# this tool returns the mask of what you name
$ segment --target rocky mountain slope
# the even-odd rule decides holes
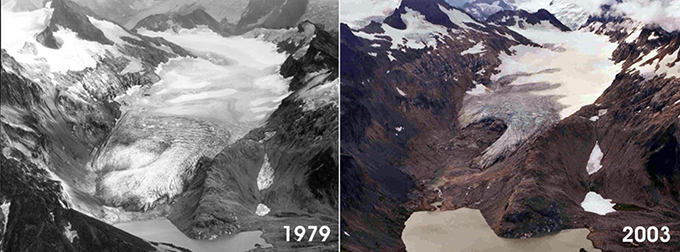
[[[258,30],[248,36],[258,36],[279,44],[279,49],[292,53],[281,68],[281,75],[292,78],[289,88],[293,93],[285,99],[264,125],[251,131],[245,136],[224,149],[214,157],[207,157],[198,161],[196,174],[173,206],[169,219],[188,236],[203,239],[240,231],[263,229],[265,239],[281,251],[302,249],[311,251],[337,249],[337,233],[321,244],[317,241],[294,244],[285,241],[285,234],[279,232],[281,226],[303,223],[311,225],[329,225],[334,231],[337,227],[338,182],[337,169],[338,164],[337,149],[337,87],[338,83],[337,52],[337,43],[330,34],[311,23],[303,22],[293,31]],[[250,211],[255,207],[267,210],[259,215]]]
[[[678,33],[638,24],[624,18],[604,17],[590,20],[586,27],[578,31],[537,27],[501,27],[478,21],[441,1],[420,2],[402,1],[395,14],[380,22],[355,30],[343,25],[341,31],[342,215],[343,249],[351,251],[404,250],[401,235],[405,221],[413,211],[434,210],[432,203],[442,201],[442,211],[464,207],[480,209],[489,225],[499,236],[513,238],[541,236],[572,228],[589,228],[594,246],[607,251],[673,250],[678,243],[621,244],[622,227],[628,225],[653,225],[677,228],[678,191],[677,176],[677,127],[680,117],[678,102]],[[613,212],[601,215],[585,211],[584,198],[593,192],[613,201]],[[597,88],[574,97],[591,97],[586,102],[572,99],[564,87],[584,91],[579,82]],[[572,68],[570,55],[577,55],[589,71]],[[576,76],[571,72],[585,75],[576,82],[561,76]],[[600,49],[596,52],[577,45],[585,43]],[[594,157],[594,149],[602,150],[601,161]],[[495,24],[506,24],[502,17]]]
[[[18,13],[2,10],[2,124],[0,136],[2,143],[1,197],[3,202],[3,227],[0,246],[4,251],[93,251],[109,249],[131,251],[186,251],[178,247],[146,241],[119,230],[97,219],[105,212],[99,200],[89,193],[96,186],[95,175],[87,170],[90,151],[104,140],[120,113],[111,98],[133,86],[153,83],[158,79],[153,70],[156,65],[178,55],[191,56],[188,52],[162,39],[145,37],[128,31],[111,23],[86,14],[71,1],[53,1],[47,8]],[[20,25],[10,24],[8,20],[20,21]]]
[[[147,17],[141,20],[134,26],[133,31],[135,31],[141,28],[147,29],[153,31],[161,31],[170,30],[177,31],[182,28],[189,29],[197,28],[199,26],[206,26],[211,30],[221,35],[226,36],[230,34],[230,28],[219,22],[209,15],[205,10],[198,8],[190,13],[183,15],[178,13],[168,14],[155,14]]]
[[[500,11],[489,16],[486,20],[487,23],[493,23],[507,27],[516,26],[521,29],[525,29],[529,26],[533,26],[540,25],[544,26],[548,25],[556,28],[562,31],[570,31],[570,29],[559,21],[551,13],[544,9],[541,9],[534,13],[532,13],[522,10],[514,11],[510,10]]]
[[[530,12],[535,12],[541,9],[547,10],[568,27],[572,30],[576,30],[585,24],[589,16],[593,14],[591,10],[587,9],[587,6],[595,3],[587,2],[579,3],[578,1],[562,0],[542,1],[544,0],[502,0],[498,1],[486,0],[476,0],[463,4],[461,8],[477,19],[480,20],[485,20],[492,15],[500,11],[509,10],[522,10]]]

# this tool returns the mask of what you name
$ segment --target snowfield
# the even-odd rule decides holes
[[[263,190],[268,188],[273,184],[274,176],[274,170],[272,166],[270,165],[269,160],[267,155],[265,153],[264,160],[264,161],[256,179],[257,183],[258,190]]]
[[[181,116],[220,121],[227,124],[258,123],[265,119],[267,115],[277,108],[281,101],[290,94],[288,90],[289,79],[285,79],[278,74],[279,67],[286,58],[285,54],[277,52],[274,44],[255,39],[237,36],[226,38],[204,28],[184,29],[176,33],[172,31],[161,32],[139,31],[146,36],[162,37],[185,48],[201,58],[174,58],[157,68],[157,73],[162,80],[144,91],[118,98],[132,108],[167,115]]]
[[[482,42],[479,42],[472,47],[460,53],[462,55],[470,54],[474,54],[481,53],[485,51],[484,46]]]
[[[600,195],[592,191],[587,193],[581,205],[585,211],[595,213],[600,215],[604,215],[613,212],[617,211],[612,207],[616,204],[611,203],[611,199],[605,199]]]
[[[603,154],[599,146],[600,145],[597,141],[590,155],[588,160],[586,169],[589,175],[591,175],[595,173],[601,169],[602,167],[601,161],[603,157]],[[594,116],[598,118],[600,117]],[[591,121],[593,121],[592,118]]]
[[[552,88],[531,92],[538,95],[555,97],[564,107],[560,112],[560,117],[564,118],[572,114],[583,106],[593,103],[612,82],[615,76],[621,69],[621,65],[616,65],[610,60],[612,53],[618,45],[609,41],[608,37],[583,31],[563,32],[554,30],[538,29],[526,29],[510,28],[537,43],[545,45],[544,48],[525,46],[515,46],[510,48],[516,53],[509,55],[501,52],[500,57],[502,61],[499,73],[492,76],[492,81],[497,81],[504,77],[519,74],[523,74],[512,81],[509,85],[522,85],[536,83],[544,83],[557,84]]]
[[[266,205],[259,203],[256,209],[255,214],[259,216],[263,216],[267,215],[270,211],[270,210]]]
[[[402,30],[394,28],[388,25],[382,25],[382,29],[386,32],[371,34],[360,31],[354,31],[354,35],[371,40],[386,40],[379,36],[387,36],[391,38],[391,49],[402,49],[406,48],[417,49],[422,49],[428,47],[436,48],[438,43],[445,36],[450,36],[448,27],[439,25],[435,25],[427,21],[424,15],[412,9],[405,7],[405,13],[400,16],[406,25],[406,29]],[[450,21],[461,28],[462,30],[472,28],[467,24],[475,24],[480,26],[484,26],[484,24],[479,23],[463,12],[456,9],[449,10],[439,5],[440,10],[448,16]],[[463,32],[460,30],[453,30],[450,32],[457,33]],[[392,58],[388,51],[388,57]]]
[[[406,13],[402,14],[402,19],[406,24],[406,29],[402,30],[394,28],[388,25],[383,25],[384,33],[369,34],[361,31],[355,31],[354,34],[358,36],[371,40],[385,40],[376,36],[386,35],[391,38],[391,49],[399,49],[403,47],[415,49],[421,49],[429,46],[437,48],[436,47],[440,37],[448,34],[446,27],[438,25],[435,25],[425,20],[425,16],[416,11],[406,7]]]
[[[104,45],[97,42],[89,41],[78,38],[76,33],[69,29],[63,28],[54,32],[54,36],[62,43],[62,47],[58,49],[49,48],[37,43],[34,36],[44,30],[52,15],[53,9],[49,8],[43,8],[28,12],[12,12],[3,5],[1,15],[1,47],[4,49],[20,63],[31,65],[46,65],[50,71],[64,73],[68,71],[79,71],[89,67],[96,67],[98,60],[108,55],[116,57],[122,56],[117,47],[126,44],[120,37],[125,36],[136,39],[136,37],[113,23],[89,17],[90,22],[104,33],[106,37],[115,43],[114,45]],[[141,70],[141,61],[136,58],[129,58],[132,65],[123,72],[135,72]]]

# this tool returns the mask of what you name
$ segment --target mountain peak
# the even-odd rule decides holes
[[[191,29],[198,27],[200,25],[204,25],[213,31],[223,36],[229,36],[229,31],[228,26],[219,22],[202,8],[197,8],[190,12],[183,12],[184,14],[181,12],[169,14],[157,14],[151,15],[141,20],[134,26],[133,30],[137,30],[141,28],[147,29],[153,31],[165,31],[171,29],[176,31],[182,28]]]
[[[505,26],[517,26],[522,29],[526,29],[529,26],[546,26],[542,21],[547,21],[552,26],[562,31],[571,31],[571,29],[559,21],[555,16],[545,9],[540,9],[534,13],[530,13],[524,10],[506,10],[500,11],[488,17],[486,21],[489,23],[493,23]]]
[[[426,1],[410,0],[403,0],[398,8],[389,16],[383,22],[397,29],[406,29],[406,25],[402,19],[401,16],[407,12],[407,9],[410,10],[416,11],[425,17],[425,20],[433,24],[440,25],[450,28],[458,28],[459,26],[452,21],[450,14],[444,11],[459,12],[459,14],[467,16],[474,21],[473,17],[461,10],[451,6],[443,0]]]
[[[57,49],[61,47],[59,40],[53,36],[53,32],[65,27],[76,33],[78,37],[82,39],[101,43],[102,44],[112,45],[114,43],[106,37],[103,32],[94,26],[89,20],[83,8],[68,0],[55,0],[51,2],[50,7],[54,10],[46,28],[36,36],[38,42],[50,48]]]
[[[243,33],[251,29],[258,27],[275,29],[291,27],[295,26],[304,14],[310,1],[308,0],[250,0],[247,7],[236,26],[236,33]]]

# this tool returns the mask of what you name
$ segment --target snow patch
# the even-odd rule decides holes
[[[388,50],[387,55],[391,62],[392,61],[396,61],[396,59],[393,55],[392,57],[392,53],[393,52],[389,51]]]
[[[475,87],[468,91],[466,93],[470,95],[479,95],[487,93],[488,91],[486,87],[484,85],[475,83]]]
[[[474,54],[481,53],[485,51],[485,48],[482,42],[480,41],[472,47],[460,53],[462,55],[470,54]]]
[[[8,222],[9,215],[11,203],[11,201],[7,201],[0,205],[0,210],[4,216],[2,226],[3,224],[3,231],[6,231],[6,227]]]
[[[140,60],[135,58],[128,58],[130,61],[127,65],[119,74],[124,75],[128,73],[135,73],[144,70],[143,66]]]
[[[638,69],[643,76],[648,77],[659,75],[666,74],[666,78],[673,77],[680,78],[680,64],[674,63],[674,60],[680,57],[680,47],[672,53],[664,55],[659,59],[659,49],[654,50],[649,53],[641,60],[630,69]]]
[[[389,41],[377,36],[386,36],[390,37],[391,49],[400,49],[404,50],[404,48],[421,49],[429,46],[435,48],[441,36],[448,34],[447,28],[443,26],[433,24],[427,21],[424,16],[417,11],[406,7],[402,19],[407,25],[406,29],[402,30],[394,28],[388,25],[383,25],[382,27],[385,32],[383,33],[379,33],[371,34],[360,31],[354,31],[354,35],[371,40],[380,40]]]
[[[589,118],[589,120],[594,122],[598,120],[599,118],[599,116],[593,116]]]
[[[598,111],[598,116],[602,116],[606,114],[608,110],[606,109],[601,109],[599,110]]]
[[[613,212],[617,211],[612,207],[616,204],[611,203],[611,199],[605,199],[600,195],[592,191],[587,193],[581,205],[585,211],[595,213],[599,215],[604,215]]]
[[[264,159],[264,161],[258,174],[257,181],[257,186],[259,190],[263,190],[268,188],[273,184],[274,176],[274,170],[272,166],[270,165],[269,160],[267,154],[265,154]]]
[[[70,70],[75,71],[79,71],[89,67],[96,67],[97,60],[108,52],[112,53],[114,57],[122,55],[113,45],[104,45],[97,42],[89,41],[78,38],[77,34],[69,29],[62,28],[52,33],[62,42],[61,48],[57,49],[48,48],[40,44],[35,41],[35,35],[43,31],[52,14],[53,9],[43,8],[28,12],[12,12],[3,8],[0,17],[1,18],[0,25],[1,47],[4,49],[20,63],[32,65],[47,65],[50,71],[64,73]],[[35,49],[33,53],[24,53],[23,48],[27,45]]]
[[[64,228],[64,234],[71,243],[73,243],[73,240],[78,237],[78,234],[76,230],[71,228],[73,227],[72,226],[70,222],[67,222],[67,224]]]
[[[591,175],[595,173],[601,169],[602,167],[601,161],[603,157],[603,154],[599,146],[599,142],[596,141],[596,144],[591,152],[587,165],[586,169],[589,175]]]
[[[263,216],[267,215],[270,211],[270,209],[265,205],[261,203],[257,206],[255,214],[259,216]]]
[[[328,80],[331,71],[323,71],[309,74],[302,82],[306,83],[304,88],[297,93],[298,98],[302,99],[304,104],[303,111],[312,111],[330,104],[337,106],[337,100],[339,89],[339,78]]]
[[[397,87],[396,89],[398,93],[402,96],[406,96],[406,93],[402,91],[402,90]]]
[[[448,16],[451,22],[455,24],[464,28],[471,28],[465,23],[472,23],[483,27],[487,27],[486,26],[478,22],[473,19],[467,14],[457,9],[448,9],[440,5],[439,4],[439,9]]]

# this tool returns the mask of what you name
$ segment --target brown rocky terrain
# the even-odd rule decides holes
[[[679,154],[677,129],[680,122],[679,79],[666,74],[652,75],[635,70],[642,56],[658,48],[660,53],[651,58],[671,57],[678,47],[678,34],[661,31],[657,28],[645,29],[634,43],[621,43],[628,34],[618,34],[616,28],[598,30],[620,44],[612,56],[615,62],[623,62],[623,69],[594,104],[586,106],[565,119],[545,122],[513,151],[486,165],[478,165],[484,151],[504,133],[513,122],[496,117],[489,117],[471,124],[460,124],[465,93],[476,82],[491,88],[501,88],[503,84],[490,82],[489,77],[500,63],[497,55],[518,43],[537,46],[512,34],[512,40],[499,32],[485,32],[481,26],[465,30],[466,39],[456,40],[454,35],[439,39],[436,48],[390,50],[389,56],[379,52],[385,47],[381,40],[367,40],[361,33],[381,33],[386,25],[403,29],[399,14],[395,14],[383,24],[374,23],[359,31],[343,26],[341,30],[342,92],[341,132],[342,150],[342,248],[349,251],[404,250],[401,235],[405,221],[413,211],[434,210],[431,203],[443,201],[442,211],[464,207],[480,209],[491,228],[501,237],[522,238],[552,234],[564,229],[590,228],[589,237],[597,248],[607,251],[672,251],[680,246],[676,240],[668,243],[621,243],[623,226],[666,226],[678,231]],[[584,211],[580,204],[588,191],[594,191],[615,202],[617,211],[603,216]],[[602,170],[589,176],[585,168],[596,140],[603,149]],[[475,43],[467,40],[483,41],[486,51],[479,54],[459,54]],[[401,5],[428,15],[434,8],[403,1]],[[594,24],[611,20],[592,20],[588,30],[611,26]],[[429,20],[446,26],[448,22],[431,15]],[[606,113],[594,121],[590,119],[606,108]],[[659,61],[647,60],[659,70]],[[660,38],[646,40],[652,32]],[[679,60],[671,58],[670,68]],[[378,50],[370,44],[381,44]],[[442,190],[441,198],[434,188]],[[671,236],[677,236],[677,231],[671,231]]]

